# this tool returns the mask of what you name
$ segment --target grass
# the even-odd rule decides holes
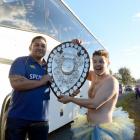
[[[117,107],[122,106],[124,110],[125,110],[129,113],[130,117],[130,118],[134,119],[135,125],[136,127],[135,132],[135,136],[134,140],[140,140],[140,99],[139,97],[136,101],[135,96],[135,94],[133,93],[128,93],[130,94],[125,94],[119,97],[118,104],[117,102]]]

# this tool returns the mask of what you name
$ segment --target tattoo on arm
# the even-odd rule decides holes
[[[13,75],[9,77],[11,82],[21,82],[26,80],[26,78],[22,76],[18,75]]]

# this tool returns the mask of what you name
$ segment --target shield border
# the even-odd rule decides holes
[[[86,74],[87,75],[81,78],[84,78],[84,81],[81,82],[80,81],[80,79],[83,73],[84,73],[83,71],[80,77],[74,85],[73,87],[63,93],[62,94],[59,88],[58,86],[57,88],[57,85],[54,80],[54,79],[53,77],[52,82],[50,86],[52,90],[56,97],[58,97],[58,95],[67,95],[71,96],[74,91],[76,91],[76,90],[81,88],[84,83],[85,82],[88,75],[89,70],[90,66],[90,59],[89,55],[87,51],[82,45],[74,44],[73,43],[69,41],[70,42],[64,42],[58,45],[53,49],[52,50],[49,54],[47,61],[47,73],[51,76],[53,76],[52,71],[52,63],[53,59],[52,61],[54,55],[58,52],[65,48],[71,47],[76,49],[78,50],[78,47],[82,49],[81,50],[80,49],[79,52],[80,54],[80,50],[82,52],[83,49],[83,51],[84,53],[82,54],[88,56],[85,58],[89,61],[87,62],[83,62],[87,64],[86,68],[87,72],[85,72]],[[75,90],[71,89],[78,84],[79,81],[81,84],[77,87],[77,89]],[[55,91],[55,85],[57,89],[58,88],[59,90]],[[70,90],[73,90],[73,92],[71,93],[70,94]],[[84,63],[84,67],[85,69],[85,65]],[[84,69],[83,70],[84,72]]]

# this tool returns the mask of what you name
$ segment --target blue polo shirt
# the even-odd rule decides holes
[[[49,84],[48,85],[44,85],[33,89],[22,91],[16,91],[15,89],[12,95],[11,103],[9,109],[8,117],[15,118],[23,119],[27,120],[42,121],[47,121],[48,119],[48,112],[50,95],[50,91]],[[40,80],[45,73],[46,75],[46,65],[41,66],[30,56],[23,56],[25,57],[20,57],[15,60],[12,65],[10,70],[9,75],[20,75],[26,77],[27,79],[34,80]]]

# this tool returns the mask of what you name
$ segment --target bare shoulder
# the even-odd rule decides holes
[[[119,85],[119,84],[118,80],[113,76],[111,74],[106,80],[108,81],[105,83],[108,83],[114,87],[118,89]]]
[[[109,78],[111,81],[117,84],[119,84],[118,80],[113,76],[111,75],[110,74]]]

